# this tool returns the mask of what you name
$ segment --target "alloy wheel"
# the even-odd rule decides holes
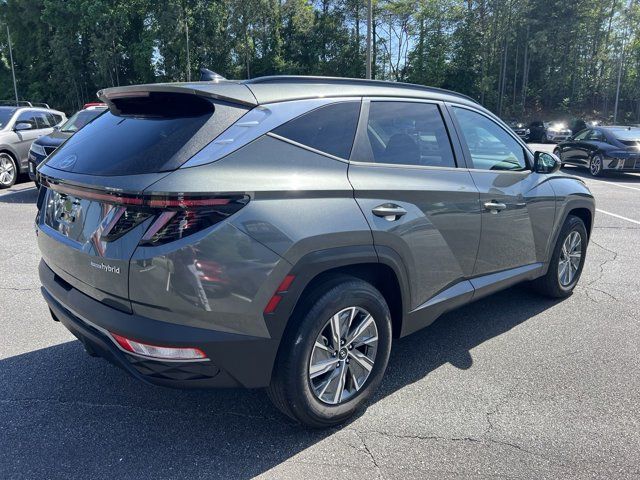
[[[0,154],[0,185],[5,186],[10,186],[12,185],[16,175],[15,166],[12,159],[6,154]]]
[[[371,314],[361,307],[353,306],[339,311],[328,320],[317,336],[310,358],[308,376],[314,395],[321,401],[328,404],[336,405],[350,399],[363,388],[373,369],[378,348],[378,332],[376,324]]]
[[[590,173],[594,176],[598,176],[601,170],[602,166],[602,159],[598,156],[594,156],[591,160],[589,165]]]
[[[558,273],[558,280],[563,287],[569,286],[574,280],[579,269],[582,257],[582,240],[579,232],[574,230],[566,237],[563,243],[559,258]]]

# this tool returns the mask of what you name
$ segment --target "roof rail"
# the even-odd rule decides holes
[[[23,106],[32,107],[33,105],[31,102],[27,101],[4,100],[3,100],[0,100],[0,105],[11,106],[17,106],[15,107]]]
[[[355,83],[374,86],[385,86],[412,89],[437,93],[441,93],[464,98],[478,104],[478,101],[467,95],[441,88],[401,82],[378,80],[341,77],[309,76],[289,75],[276,75],[272,76],[259,77],[243,81],[242,83],[249,84],[280,83],[284,83],[288,82],[295,83],[320,83],[337,85],[344,84]]]
[[[42,102],[35,102],[31,105],[34,106],[40,106],[48,109],[52,108],[46,103]]]

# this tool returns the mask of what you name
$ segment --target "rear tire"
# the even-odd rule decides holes
[[[365,405],[377,388],[386,370],[391,346],[392,329],[389,309],[383,295],[370,284],[359,279],[345,276],[322,285],[311,294],[303,298],[304,312],[290,320],[296,322],[283,338],[274,369],[273,379],[266,392],[274,405],[286,415],[306,426],[314,428],[325,428],[344,422]],[[324,373],[318,374],[323,369],[318,367],[325,364],[328,368]],[[358,327],[369,325],[357,335]],[[333,336],[334,331],[342,332],[337,337]]]
[[[0,189],[4,189],[9,188],[14,185],[18,176],[19,172],[16,162],[12,155],[6,152],[0,152]]]
[[[587,231],[582,220],[570,214],[565,221],[559,235],[552,255],[547,273],[533,282],[534,287],[542,294],[553,298],[563,298],[571,295],[580,277],[584,265],[588,241]],[[571,250],[576,244],[579,237],[579,244],[575,250]],[[579,252],[580,257],[575,256]]]

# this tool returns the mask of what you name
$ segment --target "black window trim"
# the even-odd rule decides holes
[[[422,99],[407,97],[364,97],[361,109],[354,142],[349,160],[349,163],[356,165],[376,167],[427,170],[437,169],[438,170],[458,170],[466,167],[462,151],[459,145],[459,140],[453,138],[453,126],[449,117],[449,113],[445,106],[445,102],[433,99]],[[370,106],[371,102],[421,103],[426,104],[436,105],[441,115],[449,141],[451,148],[455,166],[437,166],[402,164],[394,164],[378,162],[362,161],[354,158],[354,154],[361,149],[363,142],[368,141],[367,133]]]
[[[451,102],[444,102],[448,111],[455,129],[464,154],[465,160],[469,171],[510,173],[514,174],[531,173],[533,170],[533,152],[525,142],[519,137],[500,119],[496,116],[494,117],[478,109],[468,105]],[[452,108],[460,108],[468,110],[478,114],[492,121],[502,129],[522,147],[525,160],[527,165],[523,168],[519,170],[491,170],[476,168],[473,165],[473,161],[465,139],[462,133],[461,128]]]

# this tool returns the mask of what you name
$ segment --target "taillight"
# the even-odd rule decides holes
[[[43,185],[60,193],[100,202],[107,208],[111,208],[112,212],[106,216],[100,232],[100,239],[107,242],[116,240],[129,231],[151,217],[154,218],[141,240],[140,245],[151,246],[161,245],[187,236],[209,227],[234,214],[249,202],[249,196],[239,194],[223,195],[189,194],[180,193],[174,194],[132,194],[116,191],[97,190],[52,182],[43,177]]]

